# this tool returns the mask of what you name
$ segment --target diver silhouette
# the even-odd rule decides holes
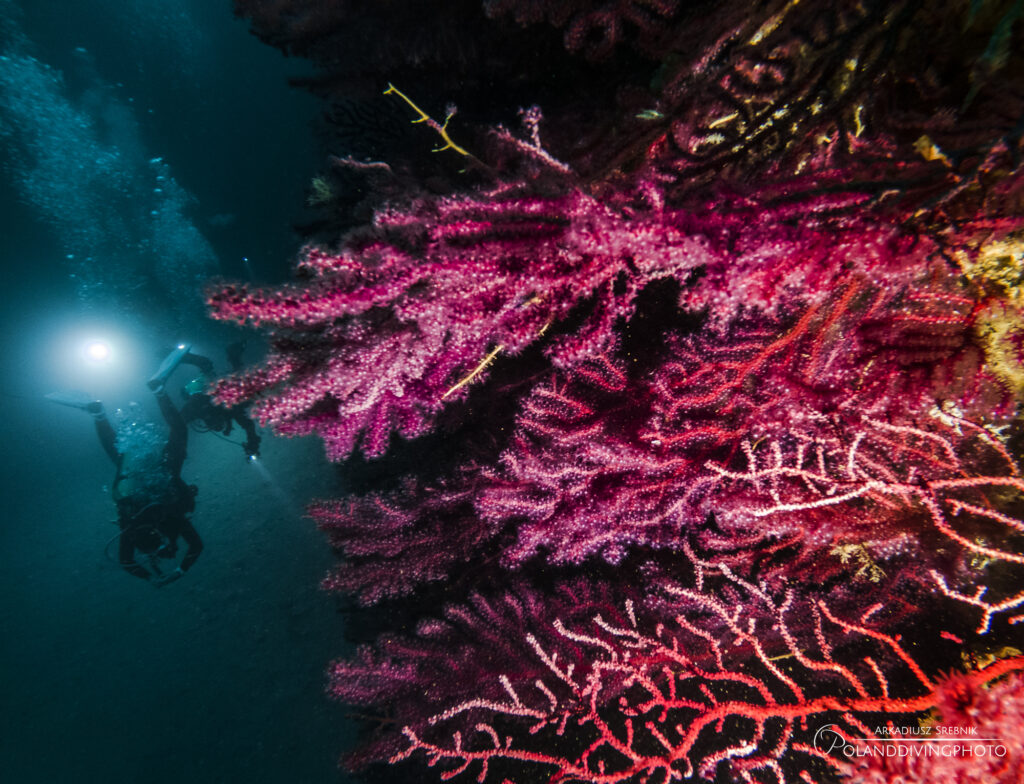
[[[116,430],[108,418],[101,402],[76,393],[51,393],[46,397],[54,402],[86,411],[92,415],[101,445],[117,469],[111,490],[118,511],[118,564],[129,574],[161,586],[177,580],[194,565],[203,549],[203,543],[189,517],[195,506],[196,486],[185,483],[180,474],[186,455],[188,428],[186,422],[165,391],[166,380],[188,353],[188,346],[182,345],[170,353],[149,383],[170,433],[164,442],[152,425],[138,417],[127,417]],[[188,549],[179,563],[169,570],[177,555],[179,538],[184,541]]]
[[[198,432],[213,432],[229,436],[236,422],[246,434],[246,440],[242,446],[247,457],[253,459],[259,456],[260,437],[257,433],[255,422],[246,414],[244,406],[238,405],[227,407],[216,404],[206,391],[215,375],[214,365],[209,358],[188,351],[181,359],[181,364],[191,365],[200,371],[200,375],[187,382],[182,391],[184,402],[181,412],[183,418]],[[243,341],[228,346],[226,352],[233,371],[241,369],[241,355],[245,345]]]

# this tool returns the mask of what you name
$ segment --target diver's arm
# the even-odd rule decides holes
[[[246,413],[245,408],[241,405],[235,405],[229,410],[232,417],[241,427],[247,435],[247,439],[244,445],[247,454],[251,456],[257,456],[259,453],[259,446],[261,442],[260,436],[258,435],[255,423]]]
[[[256,437],[257,433],[256,426],[253,420],[247,414],[243,405],[235,405],[230,408],[230,415],[242,428],[250,438]]]
[[[153,584],[159,588],[174,582],[181,578],[195,563],[203,549],[203,542],[189,520],[185,518],[181,522],[177,535],[181,536],[189,546],[179,566],[172,571],[157,577]]]
[[[190,521],[185,519],[179,533],[189,547],[179,567],[182,572],[188,571],[199,557],[203,549],[203,543],[198,533]]]
[[[121,567],[130,574],[141,579],[148,581],[152,578],[152,574],[136,562],[134,558],[135,553],[135,549],[129,538],[122,533],[119,540],[119,562]]]

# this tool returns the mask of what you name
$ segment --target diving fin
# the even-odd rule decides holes
[[[61,392],[52,392],[45,395],[45,398],[57,404],[93,413],[97,410],[102,410],[101,404],[91,396],[84,392],[76,390]]]
[[[155,374],[148,380],[147,384],[150,389],[155,392],[161,389],[174,371],[188,354],[191,347],[191,344],[181,344],[171,351],[163,361]]]

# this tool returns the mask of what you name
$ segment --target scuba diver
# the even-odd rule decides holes
[[[215,374],[214,365],[208,358],[187,351],[179,362],[194,366],[200,371],[200,375],[188,382],[182,390],[184,400],[181,415],[197,432],[213,432],[229,436],[236,422],[246,434],[246,440],[242,445],[247,457],[252,460],[259,456],[260,437],[257,433],[255,423],[247,416],[244,406],[236,405],[229,408],[217,405],[206,391]],[[233,371],[241,369],[241,354],[245,344],[239,341],[227,347],[226,352]]]
[[[188,346],[181,345],[169,354],[156,373],[148,382],[170,431],[166,442],[161,438],[154,425],[136,420],[123,422],[116,432],[106,415],[102,402],[77,393],[52,393],[45,396],[53,402],[86,411],[92,415],[101,445],[116,467],[116,475],[111,489],[118,511],[118,563],[127,573],[160,587],[178,579],[193,566],[203,549],[203,542],[188,517],[195,508],[196,485],[185,484],[180,474],[186,455],[188,426],[166,393],[165,384],[170,375],[188,354]],[[172,570],[165,571],[176,559],[179,539],[184,540],[188,550]]]

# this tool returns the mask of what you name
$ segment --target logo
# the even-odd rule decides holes
[[[853,756],[854,748],[851,744],[852,739],[848,740],[832,723],[818,729],[814,735],[813,746],[818,751],[831,756],[842,754],[846,756]]]
[[[814,734],[813,745],[818,752],[834,757],[842,756],[853,759],[871,756],[910,758],[915,757],[1004,758],[1008,750],[1001,739],[977,737],[977,728],[970,728],[938,725],[925,728],[915,727],[879,727],[875,729],[877,737],[869,738],[855,737],[845,732],[834,723],[819,728]]]

